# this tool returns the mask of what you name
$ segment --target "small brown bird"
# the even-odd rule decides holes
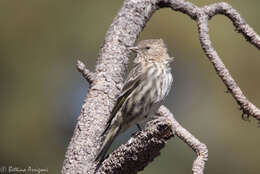
[[[98,160],[103,161],[106,153],[112,143],[118,134],[123,132],[131,126],[154,118],[155,114],[162,102],[169,92],[171,88],[171,85],[173,80],[170,66],[169,66],[173,59],[168,55],[166,45],[162,39],[151,39],[142,41],[135,47],[129,47],[130,50],[134,51],[137,55],[134,61],[134,68],[130,72],[123,87],[121,95],[119,96],[115,105],[113,109],[109,120],[105,129],[102,134],[102,136],[107,134],[105,138],[104,142],[99,153],[95,159]]]

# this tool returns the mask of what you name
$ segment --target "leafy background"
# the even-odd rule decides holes
[[[76,70],[75,65],[77,59],[81,59],[93,71],[98,52],[108,28],[117,12],[122,5],[122,1],[56,0],[24,0],[0,0],[0,76],[1,80],[0,93],[0,139],[0,166],[13,166],[22,167],[31,166],[37,168],[48,168],[49,173],[58,173],[61,169],[65,152],[72,134],[83,100],[88,88],[88,84]],[[163,38],[169,47],[169,53],[176,58],[172,66],[175,79],[174,87],[165,103],[174,113],[177,120],[194,135],[207,145],[209,150],[209,159],[206,169],[206,173],[218,173],[255,174],[260,172],[259,158],[260,150],[259,130],[256,121],[246,122],[241,120],[241,113],[231,95],[224,92],[226,88],[215,73],[214,69],[203,53],[199,43],[196,24],[185,15],[168,9],[164,9],[155,13],[142,34],[140,39],[155,38]],[[260,67],[260,52],[251,45],[247,43],[243,37],[235,32],[231,22],[223,16],[217,16],[210,21],[210,32],[213,43],[227,67],[248,98],[260,107]],[[192,150],[179,140],[175,138],[170,140],[158,158],[145,169],[141,174],[170,173],[191,173],[191,166],[195,156]],[[259,12],[260,0],[225,0],[230,3],[254,29],[260,33]],[[137,129],[133,129],[116,140],[115,146],[126,141],[129,135]],[[210,0],[199,1],[190,0],[197,5],[201,6],[214,2]]]

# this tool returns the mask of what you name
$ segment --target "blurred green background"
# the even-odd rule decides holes
[[[1,80],[0,93],[1,103],[0,116],[0,166],[34,167],[47,168],[51,174],[60,172],[65,152],[73,132],[77,117],[80,112],[81,105],[89,85],[75,69],[76,60],[79,59],[86,63],[89,68],[93,70],[99,49],[105,34],[114,17],[123,3],[118,0],[109,1],[69,0],[0,0],[0,76]],[[140,39],[155,38],[163,38],[169,47],[169,53],[176,58],[172,67],[175,80],[174,88],[167,99],[166,104],[175,115],[176,119],[194,135],[207,145],[209,150],[209,160],[206,167],[206,173],[215,174],[219,173],[256,174],[260,171],[259,159],[260,151],[260,131],[255,120],[247,122],[241,120],[241,114],[236,103],[230,95],[225,93],[226,88],[215,73],[214,69],[205,56],[199,44],[196,23],[185,15],[168,9],[164,9],[155,13],[142,34]],[[259,107],[260,105],[260,51],[248,44],[242,36],[236,33],[231,23],[226,17],[216,16],[210,22],[210,32],[212,41],[219,54],[235,79],[248,98]],[[193,151],[177,138],[170,140],[158,158],[145,169],[142,174],[168,173],[191,174],[191,168],[195,155]],[[259,10],[260,0],[225,0],[230,3],[255,30],[260,34]],[[195,4],[201,6],[214,2],[211,0],[197,1],[191,0]],[[123,143],[128,138],[120,136],[115,144]]]

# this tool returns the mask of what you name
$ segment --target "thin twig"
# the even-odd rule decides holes
[[[222,3],[218,3],[212,4],[208,6],[204,6],[202,9],[209,18],[210,18],[218,14],[221,14],[227,16],[233,23],[236,29],[236,31],[240,32],[245,38],[248,41],[253,45],[259,49],[260,49],[260,38],[258,34],[250,27],[235,9],[230,5],[224,2],[220,2]]]
[[[260,125],[260,109],[258,108],[252,103],[247,99],[239,87],[234,80],[222,61],[217,52],[212,45],[210,40],[208,22],[214,15],[221,14],[227,16],[233,23],[237,31],[243,35],[247,41],[253,45],[260,50],[260,36],[251,28],[234,8],[230,5],[224,2],[211,4],[200,8],[193,4],[189,2],[182,0],[170,0],[168,1],[163,1],[159,4],[163,7],[169,7],[176,11],[179,11],[189,16],[198,23],[199,37],[200,41],[203,49],[206,55],[215,68],[216,72],[226,86],[228,90],[232,95],[242,109],[242,115],[252,116],[258,120]]]
[[[77,60],[77,62],[76,66],[78,70],[82,75],[89,83],[90,84],[92,84],[94,81],[96,77],[95,73],[94,73],[87,69],[84,63],[79,60]]]
[[[205,53],[214,67],[218,75],[226,86],[228,90],[232,95],[239,105],[243,112],[243,115],[253,116],[255,118],[259,121],[260,121],[260,112],[259,108],[258,108],[247,99],[227,69],[219,56],[217,52],[212,45],[210,38],[209,33],[208,21],[210,16],[206,14],[214,15],[212,10],[211,13],[207,13],[201,12],[198,16],[197,22],[198,22],[199,37],[201,44],[201,45]],[[252,33],[252,31],[247,31],[243,30],[243,34],[249,37],[250,39],[248,41],[254,45],[259,43],[260,42],[256,40],[260,38],[259,37],[256,33]],[[220,13],[221,15],[220,11],[223,9],[221,8],[217,10],[216,11],[216,7],[223,7],[218,5],[214,5],[215,9],[214,11]],[[236,13],[234,13],[235,17],[234,18],[239,18]],[[229,14],[229,17],[233,19],[233,17],[233,16]],[[251,30],[250,26],[245,28]],[[207,8],[203,8],[208,10],[210,9],[208,6]],[[251,33],[250,37],[246,34],[248,34]],[[248,24],[243,23],[244,26]],[[240,26],[243,28],[245,27]],[[229,8],[231,8],[230,5]]]
[[[175,135],[182,140],[190,147],[196,152],[197,156],[198,157],[194,160],[192,168],[192,173],[195,174],[203,174],[203,173],[207,159],[208,159],[208,151],[207,146],[203,143],[201,142],[188,131],[183,127],[180,124],[174,117],[172,113],[164,106],[161,106],[159,110],[159,114],[162,116],[165,116],[170,120],[172,128],[173,134]]]

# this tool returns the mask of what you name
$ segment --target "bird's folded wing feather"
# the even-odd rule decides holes
[[[109,128],[113,119],[116,115],[119,110],[122,106],[125,101],[128,97],[134,90],[138,85],[140,82],[142,78],[143,73],[141,73],[142,69],[141,65],[136,65],[129,74],[126,80],[126,82],[123,87],[121,95],[119,96],[115,105],[111,113],[110,117],[108,121],[105,129],[102,134],[103,136]]]

